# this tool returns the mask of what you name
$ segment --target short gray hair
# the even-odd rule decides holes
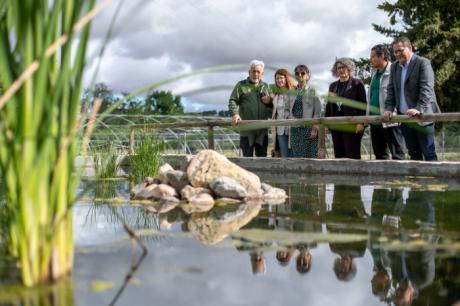
[[[261,66],[263,71],[264,67],[264,62],[259,60],[254,60],[256,59],[252,60],[249,64],[249,67],[250,69],[255,66]]]
[[[332,74],[334,77],[338,77],[337,70],[337,65],[340,64],[344,65],[348,70],[351,77],[355,76],[355,72],[356,68],[354,61],[350,58],[349,58],[343,57],[345,58],[340,58],[336,59],[334,64],[331,70]]]

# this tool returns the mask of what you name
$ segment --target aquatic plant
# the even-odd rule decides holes
[[[106,179],[113,178],[117,176],[120,168],[120,163],[118,153],[110,142],[102,146],[102,148],[97,150],[93,150],[92,156],[95,173],[95,177],[98,179]]]
[[[18,260],[23,283],[28,286],[51,281],[70,273],[73,263],[73,249],[71,207],[74,199],[78,176],[73,175],[73,162],[79,150],[77,141],[84,116],[79,116],[81,111],[81,89],[86,50],[89,34],[89,22],[94,15],[108,1],[102,1],[95,7],[95,0],[82,1],[46,0],[28,0],[20,1],[4,0],[0,4],[0,81],[5,91],[0,99],[0,167],[3,174],[2,187],[6,194],[6,208],[9,212],[8,223],[9,253]]]
[[[145,132],[143,136],[139,141],[135,149],[135,154],[130,156],[131,172],[133,177],[136,182],[139,182],[148,176],[152,177],[156,175],[158,171],[158,169],[162,162],[161,153],[165,150],[165,143],[160,141],[156,135]]]

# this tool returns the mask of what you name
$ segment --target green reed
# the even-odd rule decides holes
[[[143,137],[141,137],[135,149],[135,153],[130,156],[131,171],[133,178],[136,182],[141,182],[144,178],[149,176],[153,177],[157,174],[159,166],[161,165],[162,161],[161,155],[165,148],[165,144],[159,140],[157,136],[145,133],[144,133]]]
[[[80,115],[82,78],[89,32],[89,21],[93,16],[86,15],[94,8],[95,0],[2,0],[0,6],[0,81],[6,90],[0,99],[0,167],[3,174],[2,187],[6,194],[6,208],[10,214],[8,221],[9,253],[18,260],[23,283],[28,286],[52,281],[69,273],[73,265],[72,219],[70,212],[79,178],[73,174],[73,162],[79,151],[78,141],[81,123]],[[83,17],[89,17],[81,23]]]

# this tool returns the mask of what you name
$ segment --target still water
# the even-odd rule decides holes
[[[314,177],[291,179],[274,175],[262,175],[263,180],[287,191],[290,198],[284,204],[269,204],[253,203],[213,208],[210,212],[188,215],[178,208],[162,214],[148,212],[142,205],[129,203],[129,184],[123,181],[103,190],[89,191],[94,183],[82,182],[81,201],[74,206],[74,237],[76,248],[74,271],[70,288],[63,305],[283,305],[395,305],[453,305],[460,300],[460,187],[454,182],[441,182],[428,178],[421,179],[341,178],[332,183],[330,178]],[[144,256],[140,245],[126,234],[123,221],[136,233],[147,252]],[[91,198],[100,196],[115,197],[117,201],[94,203]]]

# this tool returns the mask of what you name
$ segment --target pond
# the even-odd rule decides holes
[[[72,279],[67,282],[57,304],[55,296],[33,305],[279,305],[385,305],[407,301],[407,305],[452,305],[460,300],[460,227],[457,219],[460,214],[460,188],[454,184],[427,178],[384,179],[380,178],[337,178],[335,182],[321,177],[291,178],[274,174],[261,174],[264,181],[286,190],[290,198],[283,204],[271,204],[251,203],[214,207],[210,212],[188,215],[178,208],[162,214],[148,212],[142,204],[129,202],[129,183],[122,181],[113,183],[108,187],[90,191],[94,183],[90,181],[82,182],[80,200],[74,207],[75,264]],[[148,251],[144,254],[139,244],[128,236],[124,227],[124,221]],[[10,301],[3,305],[23,305],[18,301]],[[115,201],[92,200],[110,197]]]

